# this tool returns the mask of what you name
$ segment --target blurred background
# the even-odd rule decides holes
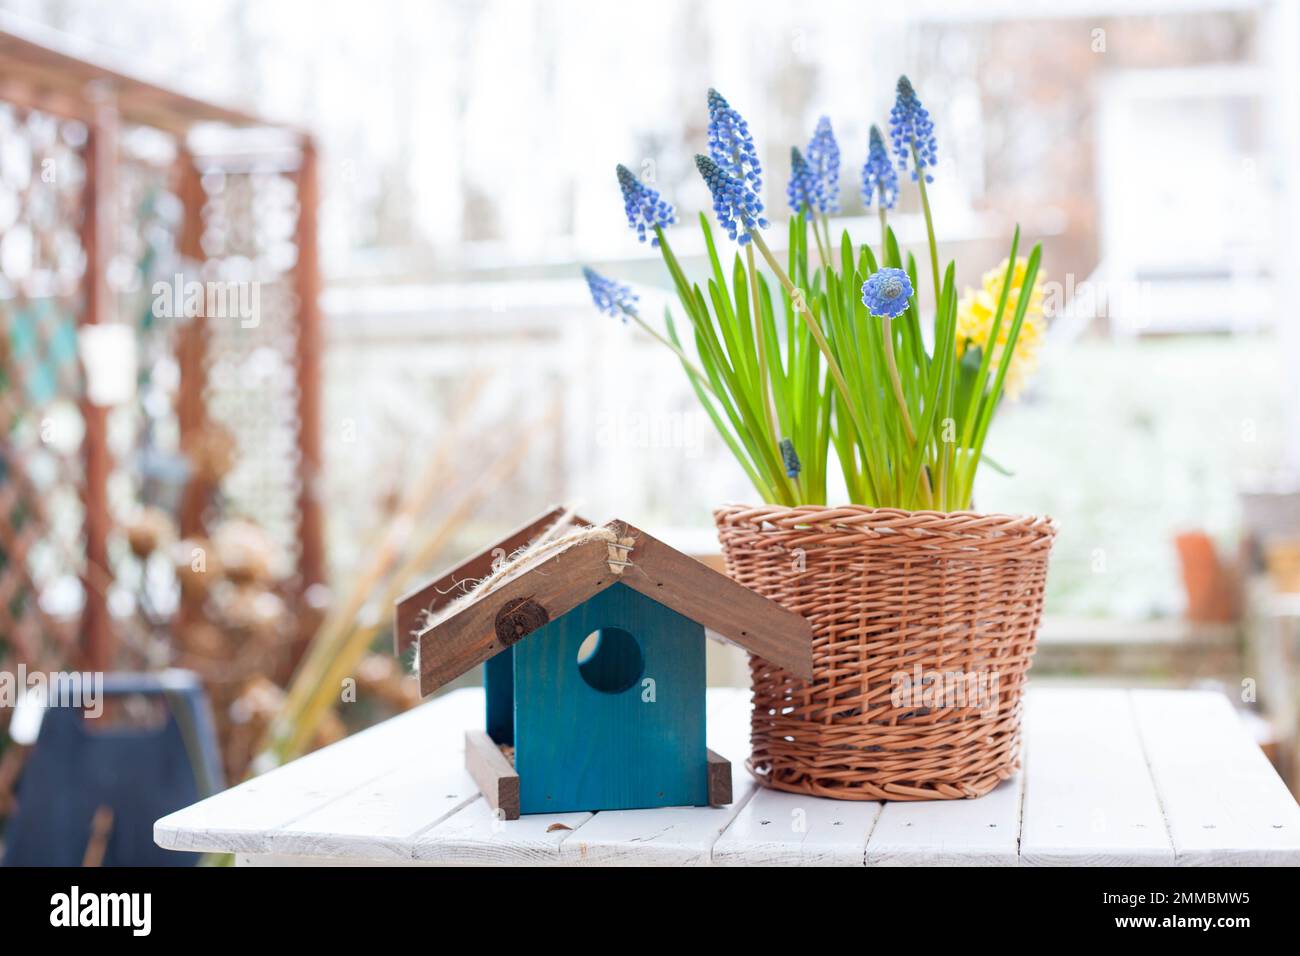
[[[335,2],[0,0],[0,669],[192,670],[213,711],[212,771],[229,782],[418,702],[392,653],[391,604],[402,592],[560,501],[597,520],[622,516],[705,559],[716,552],[711,507],[755,497],[667,352],[634,330],[594,312],[579,272],[584,263],[636,285],[651,316],[672,290],[656,253],[627,230],[613,168],[620,161],[653,182],[684,218],[673,243],[691,271],[704,253],[691,220],[710,205],[691,158],[705,143],[705,89],[715,85],[748,118],[767,172],[768,205],[783,222],[789,146],[805,144],[819,115],[830,115],[844,153],[842,228],[874,235],[856,192],[870,124],[886,122],[896,76],[907,72],[935,118],[940,160],[931,194],[942,249],[966,288],[1002,259],[1015,224],[1044,247],[1050,329],[1040,371],[1019,402],[1002,407],[988,449],[1013,475],[986,470],[975,490],[979,510],[1048,513],[1060,522],[1035,680],[1225,688],[1295,789],[1300,779],[1300,322],[1284,303],[1300,301],[1300,6],[1287,0],[920,0],[899,4],[664,1],[651,7],[580,0]],[[36,735],[0,706],[0,817],[7,813]],[[255,322],[237,298],[197,319],[185,304],[191,283],[256,291]],[[711,647],[710,681],[744,683],[744,662],[728,648]],[[905,203],[894,226],[917,253],[925,238],[919,209]],[[121,719],[143,725],[167,719],[132,703]]]

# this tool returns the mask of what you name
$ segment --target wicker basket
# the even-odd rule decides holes
[[[872,800],[950,799],[981,796],[1018,770],[1022,691],[1041,614],[1049,553],[1057,526],[1048,518],[847,507],[725,506],[714,513],[728,573],[739,582],[810,619],[814,635],[814,680],[809,684],[751,655],[753,695],[751,772],[765,785],[782,790],[841,799]]]

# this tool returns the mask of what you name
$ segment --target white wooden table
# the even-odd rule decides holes
[[[157,821],[154,840],[165,849],[233,852],[241,864],[628,864],[669,865],[840,864],[844,865],[1259,864],[1300,865],[1300,809],[1224,698],[1211,692],[1040,689],[1029,693],[1024,771],[990,794],[977,800],[887,803],[831,801],[758,788],[742,766],[747,752],[748,691],[709,690],[709,746],[733,761],[735,801],[726,808],[683,808],[526,816],[511,823],[494,818],[463,767],[463,731],[483,723],[482,691],[460,690]]]

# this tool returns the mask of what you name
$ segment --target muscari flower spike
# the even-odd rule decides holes
[[[801,153],[796,147],[791,147],[791,176],[787,189],[788,202],[793,212],[797,215],[805,205],[811,210],[818,209],[818,183],[815,175]]]
[[[935,166],[937,162],[937,145],[933,130],[933,123],[928,112],[922,105],[907,77],[902,75],[897,82],[895,105],[891,108],[890,121],[891,136],[900,171],[907,169],[909,157],[914,160],[915,167],[911,174],[914,181],[923,173],[926,183],[933,182],[933,177],[925,169]]]
[[[821,116],[806,151],[807,161],[816,177],[817,187],[817,208],[823,214],[839,212],[839,190],[840,150],[833,133],[829,117]]]
[[[709,155],[722,169],[735,178],[747,183],[755,193],[762,188],[762,172],[755,146],[746,121],[715,89],[709,88],[707,101],[709,115],[708,132]]]
[[[626,323],[629,317],[637,317],[636,304],[639,298],[628,286],[601,275],[589,267],[583,267],[583,275],[586,280],[592,299],[598,310],[613,317],[621,318]]]
[[[880,207],[884,209],[892,209],[896,203],[899,191],[899,186],[897,173],[888,155],[881,132],[877,126],[872,125],[870,131],[870,141],[869,154],[862,171],[862,196],[866,206],[870,207],[874,199],[878,199]]]
[[[801,471],[801,464],[791,439],[783,438],[779,443],[779,449],[786,475],[790,478],[797,478]]]
[[[908,307],[913,291],[909,276],[904,270],[896,268],[882,268],[867,279],[861,289],[862,301],[873,315],[884,317],[895,317],[905,311]]]
[[[623,195],[629,227],[637,233],[639,241],[644,242],[656,227],[665,228],[677,222],[673,205],[661,199],[658,191],[648,186],[637,178],[626,166],[619,164],[617,168],[617,177]],[[658,238],[651,235],[650,239],[653,246],[659,246]]]
[[[714,211],[720,225],[732,240],[744,245],[750,241],[749,229],[766,228],[770,223],[762,216],[763,205],[754,192],[746,183],[729,173],[710,157],[698,154],[695,158],[697,167],[712,195]]]

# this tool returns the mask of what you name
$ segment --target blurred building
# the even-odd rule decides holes
[[[323,247],[327,274],[326,435],[331,553],[336,575],[353,568],[367,531],[418,463],[447,439],[447,423],[479,377],[474,428],[538,430],[524,466],[484,511],[484,522],[507,525],[555,500],[577,500],[592,517],[616,513],[707,537],[712,504],[753,497],[668,355],[590,310],[577,268],[587,262],[641,285],[653,315],[669,286],[655,255],[625,230],[612,167],[620,161],[649,176],[683,214],[676,245],[689,259],[702,251],[692,220],[709,203],[690,159],[705,141],[704,90],[716,85],[748,116],[766,167],[769,206],[782,207],[789,146],[806,142],[819,115],[830,114],[844,150],[844,227],[866,229],[856,185],[870,124],[886,122],[896,76],[908,72],[935,115],[941,158],[933,194],[938,230],[965,286],[1001,260],[1014,224],[1045,245],[1045,269],[1058,287],[1059,314],[1039,386],[1001,415],[991,447],[1017,477],[985,476],[976,495],[981,509],[1050,512],[1063,522],[1050,608],[1059,613],[1140,617],[1178,612],[1182,600],[1172,534],[1189,525],[1229,539],[1236,526],[1236,487],[1245,473],[1298,464],[1300,387],[1280,359],[1300,347],[1295,321],[1278,307],[1295,284],[1300,36],[1293,5],[1269,0],[1173,0],[872,4],[697,3],[669,0],[650,8],[594,2],[422,2],[262,4],[229,0],[166,7],[145,1],[5,0],[0,8],[124,57],[135,69],[202,94],[308,122],[323,142]],[[454,449],[467,481],[487,466],[477,442]],[[908,243],[922,236],[918,211],[904,207],[898,229]]]

